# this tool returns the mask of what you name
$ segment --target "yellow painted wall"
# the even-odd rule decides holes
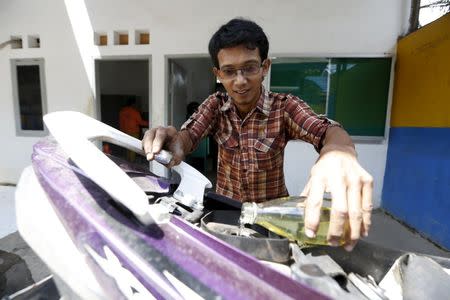
[[[398,41],[394,91],[391,118],[391,127],[450,127],[450,13]]]

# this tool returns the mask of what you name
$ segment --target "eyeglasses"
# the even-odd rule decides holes
[[[260,64],[250,64],[237,69],[233,68],[229,68],[227,67],[218,69],[218,77],[222,79],[227,80],[235,79],[238,75],[238,71],[240,71],[242,76],[245,77],[249,77],[258,74],[264,62]]]

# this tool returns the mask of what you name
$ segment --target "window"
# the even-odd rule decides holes
[[[150,36],[149,31],[145,30],[136,30],[135,33],[135,44],[138,45],[143,45],[150,44]]]
[[[16,131],[17,135],[28,136],[43,136],[47,134],[43,123],[43,115],[46,113],[44,79],[44,63],[43,59],[21,59],[19,60],[12,60],[12,74],[14,99],[14,103],[16,122]]]
[[[128,31],[114,31],[114,45],[128,45],[129,41]]]
[[[317,114],[324,114],[341,123],[351,136],[378,137],[384,138],[391,67],[391,58],[273,58],[270,77],[270,89],[275,92],[292,93],[308,103]]]

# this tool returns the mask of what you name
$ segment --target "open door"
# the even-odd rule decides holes
[[[206,56],[200,57],[177,57],[168,59],[168,67],[169,71],[168,78],[168,124],[174,126],[179,130],[184,123],[196,108],[210,95],[217,90],[216,79],[212,71],[212,66],[210,58]],[[217,147],[212,137],[208,137],[199,143],[198,149],[186,157],[186,161],[210,179],[214,184],[216,175]]]
[[[169,92],[170,112],[169,123],[179,130],[187,118],[187,100],[188,96],[187,91],[187,76],[186,72],[182,67],[172,60],[170,62]]]
[[[150,59],[145,59],[141,58],[137,59],[124,59],[120,58],[114,59],[106,59],[96,60],[96,77],[98,109],[99,114],[98,117],[99,121],[109,125],[114,128],[121,130],[119,123],[119,111],[132,100],[137,110],[140,112],[142,119],[149,120],[150,100],[150,92],[149,88],[150,84],[149,76],[150,72]],[[126,158],[126,150],[115,145],[109,144],[110,153],[121,158]],[[141,139],[142,133],[147,128],[141,128]]]

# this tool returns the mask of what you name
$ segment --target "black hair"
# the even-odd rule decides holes
[[[197,111],[197,110],[200,105],[198,102],[190,102],[187,106],[187,118],[188,118]]]
[[[260,26],[254,22],[243,18],[234,18],[227,23],[221,26],[218,31],[214,33],[209,42],[209,46],[208,47],[211,58],[215,67],[219,69],[218,52],[224,48],[229,48],[241,45],[245,45],[248,49],[253,50],[258,48],[261,59],[262,62],[267,58],[269,47],[269,43],[266,35]]]

